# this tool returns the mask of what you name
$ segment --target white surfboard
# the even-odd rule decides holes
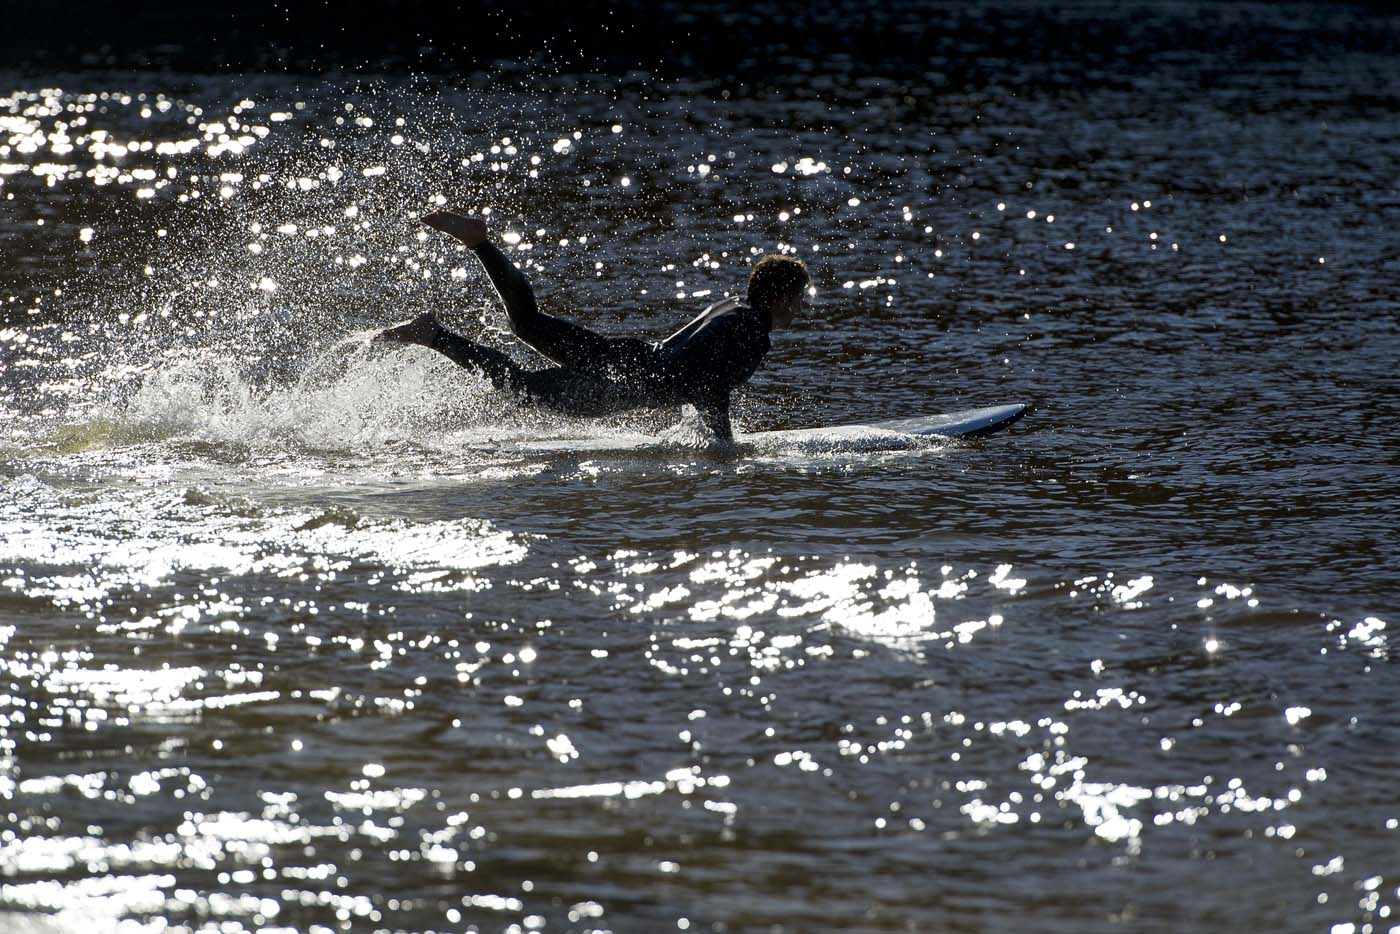
[[[957,412],[882,421],[863,426],[847,426],[859,428],[863,427],[923,436],[935,435],[954,437],[972,437],[990,433],[1006,427],[1022,418],[1028,410],[1027,404],[1011,404],[963,410]],[[765,433],[781,435],[798,433],[815,429],[803,429],[796,431]]]
[[[860,424],[766,431],[735,436],[738,446],[764,453],[793,453],[879,451],[895,451],[926,447],[932,437],[976,437],[1002,429],[1023,418],[1029,407],[1024,404],[1010,404]],[[488,446],[495,449],[527,453],[619,453],[649,451],[660,453],[697,449],[698,445],[688,444],[674,437],[633,434],[618,434],[583,438],[515,439],[498,441]]]

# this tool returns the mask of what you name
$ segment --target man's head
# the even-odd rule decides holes
[[[774,329],[780,329],[788,327],[801,308],[802,300],[812,281],[805,264],[799,259],[777,255],[766,255],[759,260],[752,269],[748,285],[748,304],[757,310],[768,312]]]

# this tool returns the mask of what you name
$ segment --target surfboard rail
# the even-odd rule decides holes
[[[944,437],[969,438],[980,437],[1003,429],[1023,418],[1029,410],[1029,404],[1015,403],[873,422],[795,429],[782,429],[738,434],[735,439],[737,448],[762,453],[829,451],[893,451],[920,447],[920,438]],[[514,439],[496,443],[491,447],[528,454],[663,452],[686,448],[666,439],[643,435],[623,434],[575,438]]]
[[[953,437],[975,437],[1003,429],[1024,417],[1030,408],[1028,404],[1014,403],[925,416],[921,416],[870,423],[868,427],[885,429],[907,434],[924,435],[939,435]]]

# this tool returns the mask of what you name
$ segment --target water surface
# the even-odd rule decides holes
[[[1275,930],[1390,931],[1400,899],[1400,807],[1392,790],[1400,718],[1391,665],[1397,572],[1400,69],[1393,58],[1341,40],[1301,59],[1241,58],[1227,74],[1205,54],[1138,72],[1127,59],[1070,88],[1027,63],[949,86],[958,53],[900,81],[842,80],[840,63],[781,92],[644,76],[542,75],[526,87],[418,79],[116,73],[12,75],[0,100],[0,487],[0,904],[6,929],[49,931]],[[474,258],[413,225],[415,214],[446,204],[484,211],[550,307],[611,332],[659,336],[740,283],[756,254],[790,251],[811,265],[819,291],[807,317],[782,335],[736,411],[740,431],[866,421],[1021,400],[1035,411],[1002,435],[887,452],[856,445],[770,447],[734,458],[673,444],[644,452],[520,452],[511,442],[666,430],[675,412],[575,424],[521,412],[426,350],[371,351],[362,334],[426,309],[511,347]]]

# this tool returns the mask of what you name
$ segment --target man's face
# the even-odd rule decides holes
[[[808,290],[802,289],[791,293],[775,304],[771,311],[773,329],[785,329],[791,326],[792,322],[800,312]]]

